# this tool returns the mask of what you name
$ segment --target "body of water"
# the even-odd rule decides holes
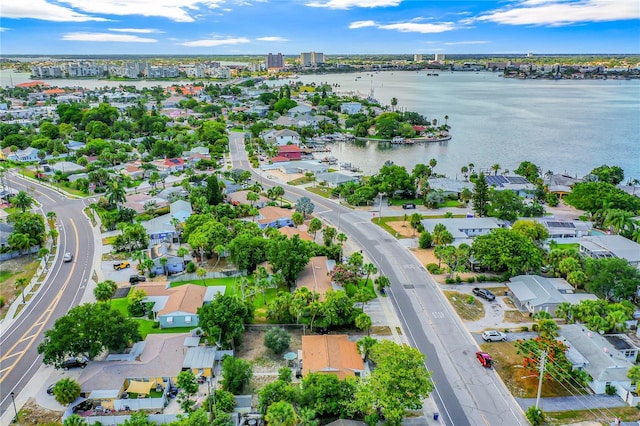
[[[561,80],[557,81],[505,79],[491,72],[439,72],[438,76],[428,76],[426,71],[346,74],[303,75],[298,79],[304,83],[329,84],[339,93],[351,92],[366,96],[371,94],[384,105],[390,105],[392,97],[398,100],[397,109],[414,111],[443,123],[446,115],[453,139],[444,143],[423,143],[400,146],[373,142],[361,143],[337,143],[331,146],[331,155],[360,167],[365,174],[375,173],[388,159],[411,170],[418,163],[428,163],[431,158],[437,159],[436,172],[461,177],[460,168],[472,162],[477,169],[487,169],[497,163],[504,169],[515,170],[521,161],[531,161],[546,170],[580,176],[603,164],[621,166],[625,172],[625,178],[640,178],[640,80]],[[49,85],[94,88],[132,85],[138,88],[160,85],[164,87],[177,83],[165,81],[137,81],[125,82],[85,79],[80,80],[56,79],[46,81]],[[29,81],[29,75],[2,71],[0,81],[1,86]]]

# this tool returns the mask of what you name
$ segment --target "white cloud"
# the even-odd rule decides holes
[[[402,0],[315,0],[306,4],[306,6],[313,7],[320,7],[332,9],[340,9],[344,10],[358,7],[363,8],[390,7],[398,6]]]
[[[14,1],[4,1],[2,5],[2,17],[5,18],[23,19],[22,18],[34,19],[58,22],[74,22],[97,21],[106,21],[106,19],[87,15],[73,10],[69,8],[49,3],[44,0],[18,0]]]
[[[139,43],[154,43],[158,40],[150,38],[144,38],[134,35],[124,34],[96,33],[77,32],[73,33],[68,33],[63,36],[61,40],[70,41],[79,41],[102,42],[116,42]]]
[[[4,27],[0,27],[0,32],[3,32],[11,29]]]
[[[138,29],[134,28],[110,28],[107,30],[114,32],[136,33],[146,34],[153,33],[158,33],[161,31],[154,29],[146,29],[142,28]]]
[[[181,45],[191,47],[212,47],[226,45],[230,45],[250,43],[249,39],[242,37],[235,38],[231,37],[226,37],[228,38],[220,39],[216,38],[212,39],[206,39],[190,41],[181,43]]]
[[[357,21],[353,22],[349,25],[349,29],[354,29],[368,27],[374,27],[378,25],[375,21],[371,20],[367,20],[365,21]]]
[[[58,0],[68,4],[72,7],[87,13],[106,15],[115,15],[122,16],[133,15],[163,17],[178,22],[192,22],[195,20],[191,13],[196,13],[203,8],[210,9],[217,9],[224,0]]]
[[[510,25],[539,25],[560,26],[586,22],[599,22],[636,19],[640,19],[640,8],[637,0],[525,0],[511,8],[507,7],[495,10],[475,18],[475,20],[493,22]]]
[[[285,38],[278,36],[268,36],[264,37],[260,37],[255,40],[261,41],[272,42],[285,42],[289,40]]]
[[[443,43],[446,45],[472,45],[485,44],[489,43],[489,41],[481,40],[476,40],[474,41],[465,41],[453,42],[449,42]]]

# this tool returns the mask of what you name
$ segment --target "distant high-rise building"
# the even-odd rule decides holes
[[[316,52],[302,52],[300,55],[300,60],[301,66],[312,66],[325,63],[325,57],[324,53]]]
[[[414,54],[414,62],[422,62],[423,60],[423,55],[421,54]]]
[[[269,53],[266,58],[266,65],[267,69],[276,68],[284,68],[284,58],[282,54],[280,53],[275,54],[271,53]]]
[[[532,57],[534,56],[533,52],[528,52],[527,55],[527,57]]]
[[[445,54],[443,53],[436,53],[434,59],[435,61],[442,62],[445,60]]]

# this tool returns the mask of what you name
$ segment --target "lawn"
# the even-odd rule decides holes
[[[368,300],[374,300],[377,296],[374,289],[374,284],[372,279],[368,279],[366,284],[365,289],[368,295]],[[359,288],[352,284],[348,284],[344,289],[349,297],[353,297]],[[359,283],[359,285],[361,288],[364,281],[362,278]]]
[[[318,187],[308,187],[306,188],[308,191],[325,198],[331,198],[332,193],[332,189],[331,188],[316,186]]]
[[[557,425],[570,425],[590,421],[595,421],[601,424],[609,424],[612,417],[617,417],[626,422],[633,422],[640,418],[640,408],[636,407],[613,407],[615,408],[597,409],[577,410],[557,412],[544,412],[548,424]]]
[[[15,272],[11,271],[3,270],[1,271],[0,272],[0,283],[6,280],[15,274]]]
[[[293,179],[293,180],[286,182],[290,185],[295,185],[293,186],[301,185],[314,182],[314,178],[313,177],[309,178],[305,176],[297,179]]]
[[[175,281],[171,282],[170,287],[175,287],[186,284],[191,284],[203,286],[226,286],[226,294],[233,294],[229,292],[231,287],[231,291],[235,292],[234,287],[239,278],[229,277],[224,278],[199,279],[186,281]]]
[[[580,244],[578,243],[569,243],[565,244],[554,244],[552,248],[555,249],[560,249],[565,250],[569,249],[579,251]]]
[[[485,311],[482,303],[473,296],[453,291],[444,291],[445,295],[458,314],[463,320],[470,321],[476,321],[484,317]],[[472,300],[472,304],[468,302]]]
[[[160,329],[161,328],[153,328],[154,321],[153,320],[138,318],[133,318],[139,325],[139,331],[143,340],[150,334],[187,333],[195,327],[180,327]],[[130,317],[127,309],[128,303],[128,298],[119,298],[117,299],[112,299],[110,303],[111,308],[120,312],[126,317]]]
[[[514,397],[535,398],[538,386],[538,376],[534,373],[527,370],[523,367],[523,357],[517,354],[515,346],[513,342],[493,342],[480,344],[481,349],[489,353],[496,362],[494,367]],[[576,393],[576,383],[560,384],[551,380],[543,380],[542,391],[542,397],[548,397],[569,396]]]

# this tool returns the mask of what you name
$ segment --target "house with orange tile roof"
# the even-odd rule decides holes
[[[32,81],[30,82],[26,82],[18,84],[15,85],[15,87],[27,88],[41,86],[46,87],[50,86],[49,85],[42,81]]]
[[[293,210],[283,208],[274,206],[265,206],[259,210],[259,215],[256,221],[262,230],[268,227],[279,228],[287,226],[294,226],[292,218]]]
[[[296,288],[304,287],[313,293],[318,293],[320,302],[324,300],[327,291],[333,290],[331,278],[329,275],[329,270],[335,266],[335,261],[331,261],[325,256],[314,256],[309,261],[304,270],[299,273],[296,280]]]
[[[153,310],[154,319],[158,321],[161,328],[186,327],[197,326],[199,322],[197,311],[204,304],[211,301],[219,293],[224,293],[225,286],[211,286],[207,287],[191,284],[186,284],[171,288],[167,282],[147,282],[136,285],[136,289],[144,291],[147,296],[143,299],[143,303],[153,303]]]
[[[44,94],[50,97],[51,96],[53,96],[62,95],[66,93],[64,89],[58,88],[52,88],[54,89],[49,89],[44,91]]]
[[[312,241],[313,237],[305,230],[300,229],[295,227],[291,227],[287,226],[287,227],[278,228],[278,231],[289,238],[291,238],[295,235],[299,236],[301,240]]]
[[[263,195],[259,195],[258,200],[252,202],[247,199],[247,195],[253,191],[245,190],[240,190],[242,191],[237,191],[227,194],[227,198],[232,205],[238,205],[242,204],[251,205],[256,208],[261,209],[267,205],[271,200]]]
[[[356,343],[349,340],[348,335],[308,335],[302,337],[302,373],[303,377],[311,373],[336,374],[340,380],[350,377],[359,377],[365,374],[365,368],[362,357],[358,351]]]

